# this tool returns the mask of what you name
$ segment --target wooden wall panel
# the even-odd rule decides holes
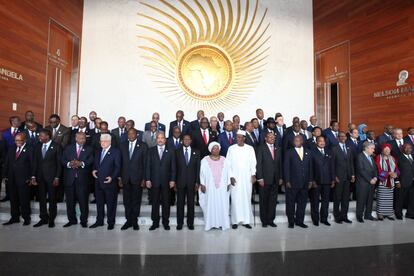
[[[350,83],[351,105],[351,120],[355,123],[365,122],[378,134],[382,133],[383,125],[389,123],[404,128],[414,125],[414,93],[407,96],[390,99],[383,97],[375,98],[373,92],[396,88],[399,72],[404,69],[409,71],[410,75],[407,81],[408,86],[414,86],[414,16],[414,1],[408,0],[379,0],[363,1],[343,0],[339,1],[325,0],[313,0],[314,29],[314,49],[315,53],[319,52],[345,41],[349,41],[350,49]]]
[[[83,0],[39,0],[35,1],[27,0],[0,1],[0,68],[4,68],[23,75],[23,81],[11,79],[7,80],[0,78],[0,130],[8,126],[8,117],[12,115],[17,115],[23,117],[25,111],[29,109],[34,111],[37,121],[44,123],[44,108],[46,76],[49,21],[52,19],[64,26],[80,38],[82,31],[83,9]],[[17,103],[17,111],[12,111],[12,103]]]

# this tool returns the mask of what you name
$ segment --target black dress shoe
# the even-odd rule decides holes
[[[414,219],[414,216],[408,215],[404,216],[409,219]],[[401,220],[402,220],[402,216],[396,216],[396,219]]]
[[[342,220],[340,219],[335,219],[335,223],[340,224],[342,224]]]
[[[183,226],[184,225],[179,224],[181,225],[177,225],[176,229],[178,230],[182,230]]]
[[[403,219],[402,216],[396,216],[395,218],[399,220],[402,220]],[[405,217],[408,218],[410,217]]]
[[[81,222],[82,229],[83,228],[87,228],[87,223],[85,222]]]
[[[105,225],[102,223],[95,222],[95,223],[90,226],[89,228],[92,229]]]
[[[108,224],[107,229],[108,230],[113,230],[114,228],[114,224]]]
[[[133,226],[129,223],[127,221],[121,228],[121,230],[126,230],[131,227]]]
[[[43,226],[41,225],[46,225],[47,223],[47,221],[41,220],[40,221],[33,225],[33,227],[37,228],[38,227]]]
[[[170,231],[170,226],[168,225],[163,225],[164,229],[168,231],[169,229]]]
[[[313,225],[315,226],[319,226],[319,222],[317,221],[313,221]]]
[[[18,219],[10,219],[10,220],[2,224],[2,225],[7,226],[5,225],[10,225],[15,223],[19,223],[21,221]]]
[[[238,227],[238,225],[237,224],[233,224],[232,227],[232,229],[237,229]]]
[[[331,224],[327,221],[321,221],[321,223],[327,226],[331,226]]]
[[[386,218],[391,221],[395,221],[396,220],[392,217],[388,216]]]
[[[78,224],[76,223],[69,222],[64,225],[62,226],[65,228],[69,227],[73,225],[74,225]]]
[[[188,229],[190,230],[194,230],[194,225],[188,225]]]
[[[154,224],[148,229],[151,231],[155,230],[160,227],[159,226],[159,225]]]
[[[139,225],[137,224],[133,224],[133,230],[139,230]]]
[[[270,225],[269,226],[273,227],[274,228],[278,226],[274,223],[272,222],[268,224]]]
[[[353,222],[347,218],[342,220],[342,221],[346,223],[350,224]]]
[[[372,217],[363,218],[366,220],[375,221],[379,220],[375,218],[371,216]]]
[[[49,229],[50,228],[54,228],[55,227],[55,223],[52,221],[51,220],[48,224]]]
[[[361,218],[357,218],[357,221],[360,223],[364,223],[364,220]]]
[[[252,229],[252,226],[249,224],[244,224],[243,226],[248,229]]]
[[[293,223],[289,223],[288,225],[288,229],[289,228],[293,229],[294,228],[294,224]]]
[[[302,228],[306,228],[304,229],[308,228],[308,225],[307,225],[303,223],[296,223],[296,225]]]
[[[31,220],[30,219],[26,219],[25,221],[24,219],[23,226],[27,226],[31,224]]]
[[[263,228],[267,228],[268,225],[263,223],[262,226]]]
[[[96,203],[96,199],[92,199],[94,200],[90,201],[91,204],[95,204]]]
[[[379,222],[380,221],[383,221],[385,219],[382,217],[378,217]]]

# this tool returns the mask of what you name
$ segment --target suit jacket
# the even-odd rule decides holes
[[[396,140],[391,140],[387,142],[391,145],[392,148],[391,151],[393,156],[396,158],[398,157],[398,156],[401,152],[400,148]],[[404,144],[404,141],[401,143]]]
[[[345,145],[346,151],[346,155],[343,151],[343,150],[340,145],[339,145],[332,147],[333,161],[334,159],[335,176],[339,178],[340,181],[350,181],[352,176],[355,176],[354,159],[354,157],[351,149],[349,146]]]
[[[413,147],[414,145],[413,140],[411,139],[409,135],[406,135],[404,138],[404,143],[411,144]]]
[[[263,179],[265,185],[278,185],[279,180],[282,179],[282,153],[280,148],[274,146],[274,159],[272,158],[271,151],[266,143],[261,145],[257,148],[256,157],[257,161],[256,168],[256,176],[258,180]]]
[[[282,140],[284,137],[284,135],[282,139],[282,137],[277,130],[277,128],[274,130],[273,131],[267,128],[266,128],[261,132],[260,137],[260,144],[264,144],[265,142],[265,138],[268,132],[273,132],[275,135],[275,145],[279,147],[282,147]],[[287,132],[282,133],[285,135],[286,133]]]
[[[397,160],[398,168],[400,172],[399,179],[402,187],[407,188],[413,187],[414,181],[414,162],[410,162],[408,158],[402,153],[398,155]],[[414,159],[414,155],[411,155],[412,159]]]
[[[64,169],[64,186],[72,186],[76,178],[84,185],[88,185],[90,178],[91,169],[93,165],[94,159],[94,153],[92,147],[85,144],[80,152],[79,157],[77,157],[77,147],[76,143],[75,143],[68,146],[64,149],[63,154],[61,161]],[[67,165],[71,160],[76,160],[80,161],[84,163],[84,168],[80,167],[76,169],[68,168]]]
[[[102,150],[102,148],[100,144],[100,138],[102,133],[95,133],[92,138],[92,147],[94,151],[94,155]],[[106,133],[111,135],[111,147],[117,148],[117,144],[115,136],[111,133]]]
[[[200,183],[200,177],[199,179],[201,157],[200,153],[197,149],[191,148],[191,154],[189,151],[189,162],[187,166],[184,152],[183,145],[177,150],[175,151],[176,161],[176,172],[177,188],[184,188],[186,187],[190,189],[194,189],[196,183]]]
[[[203,135],[200,129],[200,128],[192,131],[192,147],[200,152],[201,156],[201,159],[206,156],[209,155],[208,146],[211,142],[216,141],[217,141],[217,133],[208,128],[206,130],[209,134],[209,139],[207,145],[204,141]]]
[[[26,136],[26,143],[30,145],[30,146],[34,146],[38,143],[39,143],[38,137],[39,133],[37,132],[32,133],[33,137],[29,134],[29,130],[27,129],[25,129],[21,132],[24,132]]]
[[[69,144],[71,136],[71,129],[61,124],[60,124],[59,128],[58,128],[54,137],[53,136],[53,129],[50,125],[46,127],[50,132],[52,136],[52,140],[63,148],[67,145]]]
[[[14,137],[11,132],[11,128],[8,128],[2,132],[2,137],[6,144],[6,149],[8,149],[14,145]],[[18,128],[16,134],[20,132],[20,131]]]
[[[196,130],[200,128],[200,125],[198,120],[193,120],[195,121],[191,121],[190,124],[190,131],[193,132],[191,131]]]
[[[93,140],[93,136],[95,135],[94,130],[89,129],[89,127],[87,126],[84,131],[86,138],[86,145],[91,146],[92,146]],[[79,127],[78,129],[72,130],[71,133],[71,137],[70,144],[72,144],[76,143],[75,137],[76,139],[76,133],[80,132],[79,131]]]
[[[314,180],[318,185],[331,184],[331,182],[335,180],[334,163],[332,153],[328,148],[324,148],[324,155],[320,152],[318,148],[314,148],[311,152],[312,157],[313,171],[313,176]]]
[[[51,184],[55,178],[60,178],[62,173],[61,156],[62,158],[62,147],[56,142],[52,141],[46,153],[44,159],[42,155],[42,150],[43,144],[39,143],[35,146],[34,153],[34,162],[32,175],[36,177],[37,180],[42,179]]]
[[[283,146],[283,151],[285,152],[289,149],[294,147],[293,141],[295,137],[295,134],[292,129],[291,131],[286,131],[284,136],[283,137],[283,142],[282,140]],[[307,137],[300,133],[299,135],[301,135],[303,139],[304,144],[307,139],[305,138]]]
[[[328,128],[323,131],[323,134],[326,139],[326,146],[329,148],[331,148],[339,144],[339,142],[338,140],[332,132],[332,129],[330,128]]]
[[[122,136],[120,136],[120,128],[118,127],[116,128],[111,130],[111,133],[115,139],[115,146],[119,148],[122,143],[128,140],[127,136],[127,132],[126,128],[124,128],[124,132]]]
[[[161,159],[160,159],[158,150],[158,146],[154,146],[148,150],[146,168],[146,180],[152,182],[152,187],[158,188],[169,185],[169,181],[176,181],[176,164],[175,151],[169,149],[165,147],[164,152]]]
[[[348,146],[352,152],[352,153],[354,157],[358,156],[359,153],[362,152],[363,148],[362,143],[364,143],[358,140],[356,145],[351,139],[347,139],[346,142],[346,146]]]
[[[245,143],[253,147],[255,150],[256,151],[259,144],[259,140],[256,137],[254,133],[246,133],[246,136]]]
[[[181,135],[188,134],[190,134],[191,129],[189,121],[184,120],[180,123],[182,123],[182,128]],[[179,125],[177,120],[174,121],[170,122],[169,129],[169,136],[167,137],[172,137],[173,128]]]
[[[107,153],[105,155],[104,159],[100,162],[101,157],[102,149],[95,154],[94,166],[94,170],[97,170],[97,174],[98,178],[96,180],[97,183],[102,189],[109,188],[113,189],[117,187],[118,179],[121,169],[121,155],[119,149],[111,146]],[[109,176],[113,179],[111,183],[104,183],[105,179]]]
[[[164,124],[160,123],[158,123],[157,130],[159,131],[166,132],[166,128]],[[151,122],[148,122],[145,124],[144,131],[150,131],[150,128]]]
[[[174,150],[178,149],[181,145],[182,141],[181,136],[178,140],[178,145],[176,146],[174,137],[173,136],[169,136],[171,137],[168,137],[167,142],[167,148],[173,150]]]
[[[313,137],[309,139],[308,138],[304,145],[307,149],[312,150],[316,148],[317,147],[316,142]]]
[[[124,183],[130,182],[136,184],[140,184],[145,178],[146,167],[147,155],[147,145],[137,140],[131,157],[130,159],[129,152],[129,141],[127,140],[121,144],[120,151],[121,149],[122,163],[121,178]]]
[[[377,137],[377,141],[380,146],[385,143],[393,139],[392,138],[390,135],[386,135],[384,132],[383,134]]]
[[[222,156],[226,156],[227,154],[228,148],[232,145],[236,143],[236,134],[234,131],[232,134],[232,142],[230,145],[229,141],[227,131],[223,131],[225,132],[220,133],[218,137],[218,143],[219,143],[221,147],[220,154]]]
[[[312,159],[310,151],[304,148],[303,149],[303,160],[301,160],[295,148],[291,148],[284,153],[284,161],[283,166],[284,164],[283,176],[285,182],[290,182],[292,188],[298,188],[302,189],[308,186],[309,182],[313,181]]]
[[[372,178],[377,177],[378,173],[378,172],[375,161],[372,157],[368,157],[372,160],[372,165],[371,165],[366,156],[364,152],[361,152],[358,156],[356,160],[355,168],[356,170],[356,185],[360,185],[364,184],[369,185]]]
[[[152,132],[148,130],[149,131],[145,131],[142,136],[142,142],[146,144],[148,148],[154,147],[156,144],[156,137],[159,132],[160,131],[156,131],[154,134],[154,138],[152,138]]]
[[[6,146],[6,142],[0,138],[0,172],[2,172],[3,165],[5,162],[5,160],[7,155]]]
[[[26,143],[21,152],[18,158],[16,160],[16,149],[17,149],[16,145],[12,146],[5,157],[3,170],[2,175],[7,178],[10,182],[8,183],[14,183],[17,185],[26,185],[26,182],[31,179],[32,174],[33,170],[33,147]]]

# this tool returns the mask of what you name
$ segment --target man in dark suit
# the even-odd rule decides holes
[[[256,118],[258,122],[258,126],[260,133],[266,128],[266,120],[264,118],[264,113],[262,109],[260,108],[258,109],[256,109]]]
[[[339,144],[332,148],[335,176],[334,201],[334,208],[333,212],[334,214],[335,222],[341,224],[342,222],[349,223],[353,223],[348,218],[348,214],[350,194],[350,185],[355,182],[355,178],[354,159],[351,148],[346,145],[347,138],[345,133],[340,131],[338,135],[339,139]]]
[[[253,128],[252,135],[258,142],[260,145],[261,138],[260,134],[261,136],[262,130],[260,128],[259,122],[257,118],[253,118],[251,121]]]
[[[289,131],[287,132],[291,131],[295,123],[300,123],[300,118],[296,116],[292,118],[292,125],[286,128],[286,131]]]
[[[33,153],[32,148],[26,141],[26,135],[23,133],[18,133],[15,137],[15,146],[10,148],[6,157],[3,173],[3,178],[7,178],[10,191],[10,207],[11,217],[8,222],[3,223],[3,225],[8,225],[20,222],[20,217],[21,215],[24,221],[23,225],[29,225],[31,221],[30,198],[30,184],[33,166]]]
[[[256,150],[259,144],[259,140],[256,137],[254,133],[254,131],[253,124],[250,122],[246,122],[244,126],[246,133],[245,143],[251,146]]]
[[[126,118],[122,116],[118,118],[118,127],[116,128],[111,130],[111,134],[113,135],[113,138],[115,138],[114,145],[119,148],[121,144],[127,140],[127,131],[125,125],[126,127]]]
[[[359,136],[358,129],[352,129],[349,134],[350,134],[349,138],[347,139],[346,144],[351,150],[354,157],[357,157],[358,155],[362,150],[362,144],[363,142],[359,140]]]
[[[261,144],[265,143],[265,138],[267,134],[268,133],[270,132],[275,134],[276,139],[275,141],[278,146],[279,144],[279,140],[278,138],[279,136],[275,128],[276,128],[276,124],[275,120],[271,117],[269,117],[266,121],[266,126],[262,131],[260,135],[260,142]]]
[[[391,153],[396,159],[401,152],[402,147],[404,143],[403,134],[403,132],[401,128],[394,128],[393,131],[393,135],[394,139],[388,142],[392,147],[392,151]]]
[[[197,150],[200,151],[201,157],[202,158],[208,155],[209,155],[208,146],[212,141],[216,141],[217,139],[216,134],[212,132],[209,126],[208,118],[204,117],[200,119],[200,127],[197,129],[193,129],[191,134],[192,138],[192,147]]]
[[[155,122],[157,126],[157,131],[161,131],[165,133],[166,129],[165,125],[159,122],[160,118],[160,117],[159,113],[155,112],[152,116],[152,121],[145,124],[144,131],[149,131],[150,129],[151,122]]]
[[[22,122],[20,126],[20,130],[22,130],[22,131],[27,128],[27,123],[30,122],[36,125],[37,129],[39,129],[43,128],[42,124],[39,123],[35,121],[35,119],[33,111],[29,111],[31,110],[25,112],[25,121]]]
[[[152,203],[151,218],[153,223],[149,230],[152,231],[159,228],[159,224],[160,216],[159,212],[160,202],[160,196],[162,199],[162,223],[165,230],[170,230],[169,222],[170,210],[170,189],[175,188],[176,171],[175,151],[166,149],[166,140],[164,132],[159,132],[156,137],[157,145],[148,150],[146,168],[146,185],[148,189],[151,189],[151,199]]]
[[[283,185],[282,170],[282,158],[281,149],[275,146],[275,134],[268,132],[265,138],[265,143],[258,147],[256,153],[257,157],[256,174],[256,178],[259,184],[259,192],[260,218],[262,223],[262,227],[268,227],[266,226],[277,227],[274,222],[276,215],[276,208],[278,192],[278,186]]]
[[[3,131],[2,133],[2,137],[6,144],[6,147],[7,149],[14,146],[15,145],[14,140],[16,134],[20,132],[20,129],[19,128],[21,123],[20,122],[20,118],[17,116],[11,116],[9,119],[10,127]]]
[[[317,137],[321,136],[322,134],[322,129],[320,127],[316,126],[315,126],[312,131],[312,137],[308,139],[305,143],[305,147],[310,150],[311,150],[317,147],[316,142]]]
[[[181,146],[182,138],[181,139],[182,134],[179,127],[178,126],[174,126],[172,130],[172,134],[168,137],[167,142],[167,148],[171,149],[172,150],[176,150]]]
[[[190,126],[190,131],[196,130],[200,128],[200,123],[201,119],[205,117],[204,112],[203,110],[199,110],[198,112],[197,110],[197,119],[193,121],[191,121]]]
[[[377,137],[377,141],[379,145],[380,146],[385,143],[393,139],[392,134],[393,136],[393,126],[388,124],[387,123],[384,127],[384,133],[381,135]]]
[[[218,112],[217,116],[218,122],[218,128],[221,134],[225,129],[224,128],[224,122],[225,124],[224,117],[224,113],[222,112]]]
[[[49,124],[50,125],[45,128],[48,129],[52,135],[51,137],[52,137],[53,142],[54,142],[60,145],[62,149],[67,145],[69,144],[70,140],[70,129],[65,126],[61,124],[60,116],[56,114],[52,114],[49,118]]]
[[[286,125],[284,124],[284,120],[283,116],[279,115],[281,116],[277,116],[275,120],[275,128],[274,128],[276,135],[276,141],[278,146],[282,148],[282,144],[283,140],[284,137],[287,132],[286,129]]]
[[[118,179],[121,169],[121,155],[119,150],[111,145],[112,136],[108,133],[102,133],[100,136],[100,142],[101,150],[95,155],[93,175],[95,179],[95,191],[97,211],[97,215],[96,222],[89,228],[96,228],[104,225],[105,209],[105,205],[106,203],[107,215],[107,221],[108,225],[107,229],[110,230],[114,229],[117,205],[118,187]]]
[[[26,143],[31,146],[33,146],[39,142],[39,137],[38,139],[39,131],[39,130],[34,122],[27,122],[26,125],[26,129],[25,129],[21,132],[25,133],[26,137]]]
[[[381,149],[379,143],[378,144],[375,134],[376,133],[372,130],[368,130],[366,134],[366,139],[365,141],[367,141],[371,143],[375,144],[375,149],[374,156],[381,153]],[[362,142],[359,148],[359,152],[358,153],[362,152],[362,145],[364,141],[361,141]]]
[[[412,146],[414,146],[414,127],[409,127],[407,130],[407,134],[404,138],[404,142],[410,144]]]
[[[33,226],[35,227],[39,227],[47,223],[51,229],[55,226],[54,222],[57,214],[57,190],[61,183],[62,167],[61,163],[62,151],[62,147],[57,143],[51,140],[51,133],[49,129],[42,129],[39,133],[39,143],[35,146],[34,153],[34,162],[32,176],[32,185],[38,186],[39,193],[40,221]],[[47,210],[47,199],[49,203],[49,210]]]
[[[288,218],[289,228],[293,228],[295,224],[300,227],[305,228],[309,227],[304,222],[304,218],[308,195],[308,191],[311,186],[313,181],[312,168],[312,160],[310,151],[303,147],[303,137],[300,135],[294,137],[293,144],[294,142],[294,148],[290,148],[284,155],[284,161],[283,163],[284,167],[283,176],[286,187],[286,213]],[[295,211],[295,206],[296,208],[296,214]]]
[[[238,115],[234,115],[233,118],[233,127],[234,131],[238,132],[236,131],[240,130],[244,130],[244,126],[240,124],[240,117]]]
[[[131,227],[135,230],[139,230],[138,219],[140,212],[143,188],[145,187],[145,175],[146,169],[145,164],[147,156],[147,145],[137,140],[137,130],[133,128],[129,129],[127,134],[128,140],[122,143],[120,148],[122,159],[122,167],[120,179],[120,183],[123,188],[123,205],[124,203],[126,221],[120,230],[126,230]]]
[[[80,210],[80,221],[83,228],[87,227],[88,214],[89,210],[88,202],[91,167],[93,166],[94,156],[93,149],[89,146],[86,145],[86,134],[82,132],[78,132],[75,136],[75,143],[66,147],[63,153],[62,160],[62,165],[64,168],[64,189],[65,193],[68,222],[63,227],[68,227],[77,224],[77,220],[75,208],[76,206],[76,201],[78,201]]]
[[[315,115],[311,115],[313,116],[310,116],[309,122],[309,126],[307,128],[308,131],[312,133],[314,128],[317,126],[317,117]]]
[[[184,223],[184,214],[185,202],[187,202],[187,225],[189,230],[194,230],[194,211],[195,193],[198,189],[199,184],[200,162],[200,153],[198,150],[191,147],[192,140],[190,135],[186,134],[183,137],[183,144],[176,152],[176,168],[177,172],[176,177],[177,203],[177,230],[181,230]]]
[[[309,192],[311,207],[311,215],[314,226],[319,226],[319,218],[321,223],[327,226],[330,226],[328,219],[329,206],[330,190],[335,186],[334,165],[331,149],[326,148],[325,139],[322,135],[317,138],[317,147],[312,150],[311,152],[313,168],[313,182],[312,187]],[[321,201],[321,206],[319,211],[319,201]]]
[[[357,201],[356,216],[358,222],[363,223],[363,214],[365,219],[370,220],[376,220],[372,215],[372,208],[373,198],[375,190],[375,186],[377,182],[377,177],[378,173],[376,165],[374,160],[372,156],[375,150],[375,145],[368,142],[363,142],[363,151],[358,156],[356,162],[356,183]]]
[[[171,122],[170,121],[169,130],[169,136],[167,137],[170,137],[174,134],[172,133],[175,126],[179,128],[182,135],[191,133],[190,132],[190,122],[184,120],[184,113],[182,110],[178,110],[176,113],[176,120]]]
[[[399,154],[397,158],[398,162],[397,161],[400,174],[399,178],[400,182],[396,186],[394,191],[395,195],[395,213],[397,219],[402,220],[403,216],[403,211],[404,203],[407,203],[407,207],[406,218],[414,219],[414,165],[413,146],[407,143],[403,145],[401,154]]]
[[[224,125],[225,131],[221,133],[218,137],[218,142],[221,146],[220,153],[221,156],[226,156],[227,154],[228,148],[232,145],[236,143],[236,134],[233,129],[233,125],[232,121],[228,120],[227,120]]]
[[[92,144],[93,136],[93,132],[89,129],[87,119],[86,117],[80,117],[79,120],[78,124],[78,128],[75,134],[79,132],[85,133],[86,141],[85,145],[91,146]],[[71,144],[77,143],[75,138],[77,137],[73,136],[71,138]]]
[[[302,138],[302,141],[306,141],[307,140],[305,135],[304,135],[299,131],[301,130],[300,125],[297,121],[292,127],[290,130],[286,130],[285,135],[284,134],[282,145],[283,143],[282,149],[283,147],[283,152],[285,152],[291,148],[294,148],[294,142],[293,144],[294,137],[299,136],[303,137]]]
[[[331,148],[337,145],[338,145],[338,137],[339,125],[337,121],[331,121],[330,126],[330,127],[325,129],[323,132],[323,134],[326,139],[326,146],[329,148]]]
[[[117,145],[116,139],[114,134],[109,132],[108,125],[109,124],[105,121],[103,121],[99,123],[100,128],[100,132],[93,135],[92,147],[93,147],[95,154],[101,151],[102,147],[101,146],[100,138],[102,135],[103,134],[107,134],[111,136],[111,147],[118,148]]]

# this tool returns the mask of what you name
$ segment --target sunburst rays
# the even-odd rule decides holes
[[[149,70],[149,75],[157,89],[181,104],[188,104],[201,108],[215,110],[232,107],[243,102],[255,88],[260,79],[265,67],[269,49],[269,23],[266,23],[267,9],[259,13],[259,0],[161,0],[153,1],[148,0],[139,2],[146,12],[139,12],[142,23],[136,24],[143,33],[138,36],[144,64]],[[231,81],[218,97],[204,99],[193,95],[184,89],[177,77],[178,67],[183,54],[195,45],[208,45],[220,49],[231,64]]]

